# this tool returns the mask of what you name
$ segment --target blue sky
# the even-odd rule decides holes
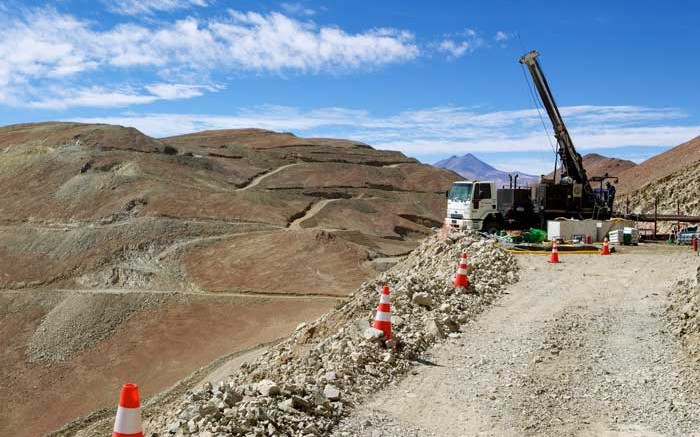
[[[50,2],[8,0],[0,4],[0,124],[54,120],[116,123],[131,126],[158,137],[206,129],[260,127],[310,136],[346,137],[364,141],[378,148],[395,149],[426,162],[470,152],[499,168],[537,173],[549,171],[553,160],[551,127],[546,119],[544,130],[517,58],[534,47],[541,53],[541,62],[578,150],[583,153],[593,152],[640,161],[700,134],[698,71],[700,67],[700,2],[600,1],[573,2],[551,1],[290,1],[286,2],[229,0],[61,0]]]

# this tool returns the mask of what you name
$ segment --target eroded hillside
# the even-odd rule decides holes
[[[640,213],[653,213],[656,198],[658,214],[673,214],[700,215],[700,145],[700,136],[692,140],[675,147],[661,154],[655,156],[635,167],[629,169],[620,174],[620,184],[618,188],[618,209],[625,211],[628,198],[631,212]],[[664,224],[661,228],[666,229],[668,225]]]
[[[455,177],[449,172],[427,167],[397,152],[378,151],[362,143],[329,139],[309,139],[255,129],[206,132],[156,140],[133,129],[116,126],[47,123],[10,126],[0,129],[0,182],[4,188],[0,194],[0,262],[8,266],[0,280],[3,288],[46,287],[104,287],[218,289],[259,292],[281,292],[266,284],[256,287],[256,277],[247,264],[274,254],[294,263],[311,261],[302,249],[312,246],[319,251],[314,268],[320,272],[315,279],[331,285],[336,254],[345,260],[342,275],[350,289],[372,274],[371,256],[388,256],[407,252],[441,220],[444,191]],[[229,277],[211,285],[206,268],[225,268]],[[317,235],[317,228],[330,231],[322,236]],[[293,280],[285,284],[292,289],[298,288]],[[231,257],[247,262],[226,262]],[[297,236],[288,235],[290,226]],[[211,263],[214,256],[221,262]]]
[[[0,348],[0,391],[15,393],[19,399],[0,411],[0,435],[38,436],[94,410],[113,407],[114,389],[125,380],[140,381],[144,397],[151,396],[218,358],[288,335],[298,323],[319,317],[399,255],[406,254],[442,220],[445,189],[459,177],[449,171],[432,168],[396,152],[380,151],[361,143],[345,140],[300,138],[293,135],[253,129],[204,132],[163,139],[150,138],[136,130],[119,126],[66,123],[42,123],[0,127]]]

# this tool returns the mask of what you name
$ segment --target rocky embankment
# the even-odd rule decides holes
[[[670,149],[618,174],[620,181],[617,187],[616,208],[620,211],[626,211],[628,199],[630,212],[639,213],[653,214],[655,202],[658,214],[673,214],[700,215],[700,199],[697,195],[700,189],[700,136]],[[659,227],[662,232],[669,232],[673,224],[661,222]]]
[[[696,280],[681,280],[670,294],[670,303],[666,311],[668,328],[674,335],[680,337],[689,354],[696,362],[700,362],[700,267],[698,267]]]
[[[397,380],[407,373],[429,347],[447,337],[460,337],[460,326],[477,315],[502,292],[507,285],[518,280],[518,267],[512,256],[502,250],[493,242],[474,235],[453,234],[444,242],[436,236],[428,239],[404,261],[361,287],[347,302],[314,323],[300,326],[288,340],[270,349],[257,361],[243,365],[239,372],[215,385],[209,384],[187,394],[184,399],[162,414],[145,420],[148,435],[203,436],[234,435],[281,436],[325,435],[368,394]],[[381,332],[370,327],[383,285],[391,286],[393,339],[386,341]],[[454,290],[452,281],[461,251],[468,252],[470,286],[466,292]]]
[[[629,200],[632,212],[653,214],[655,199],[659,214],[673,214],[700,215],[700,198],[697,194],[700,190],[700,160],[672,174],[650,183],[629,193]],[[623,207],[627,200],[626,196],[618,199]]]

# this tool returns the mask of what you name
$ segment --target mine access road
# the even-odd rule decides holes
[[[548,264],[543,255],[518,255],[522,276],[519,282],[508,287],[506,296],[464,328],[460,338],[451,339],[435,348],[427,359],[399,384],[382,391],[340,424],[334,436],[517,436],[532,435],[555,436],[700,436],[700,366],[688,357],[666,320],[668,292],[679,279],[695,277],[700,259],[691,255],[691,251],[663,245],[648,245],[640,248],[623,248],[620,253],[608,257],[596,255],[562,255],[562,264]]]

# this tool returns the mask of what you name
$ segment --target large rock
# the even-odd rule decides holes
[[[439,323],[434,319],[430,319],[426,321],[425,330],[426,334],[435,338],[444,338],[446,335]]]
[[[335,385],[331,384],[327,384],[325,385],[323,393],[326,398],[331,401],[336,401],[340,399],[340,395],[341,395],[340,391]]]
[[[263,396],[274,396],[279,395],[281,391],[277,384],[273,380],[266,379],[259,382],[257,386],[257,391]]]
[[[413,303],[420,306],[425,307],[431,307],[433,304],[433,299],[428,293],[424,292],[414,293],[412,300]]]
[[[384,336],[383,330],[382,332],[381,330],[371,327],[364,330],[363,336],[366,340],[375,341],[382,339]]]

